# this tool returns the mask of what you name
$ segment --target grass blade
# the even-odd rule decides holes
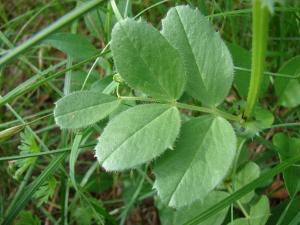
[[[18,200],[15,203],[12,207],[10,205],[11,210],[7,212],[7,213],[2,224],[3,225],[7,225],[12,224],[14,220],[19,213],[25,206],[27,203],[31,198],[36,191],[44,182],[46,180],[59,168],[59,164],[65,159],[68,153],[63,153],[58,156],[51,161],[51,162],[43,172],[42,174],[41,174],[29,185],[25,189],[22,196],[19,196]]]
[[[7,54],[0,58],[0,67],[4,65],[16,57],[24,52],[28,49],[54,32],[58,30],[67,24],[76,19],[87,12],[91,10],[101,3],[104,0],[92,0],[76,8],[67,14],[56,21],[46,28],[41,31],[31,38],[17,47],[7,53]]]

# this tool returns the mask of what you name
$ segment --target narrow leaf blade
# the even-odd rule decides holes
[[[55,48],[56,48],[64,52],[69,55],[75,59],[82,60],[93,56],[97,54],[98,50],[93,46],[85,36],[77,34],[67,33],[57,33],[50,36],[45,40],[43,42],[44,44],[48,44]]]

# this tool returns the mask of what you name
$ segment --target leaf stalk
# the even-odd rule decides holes
[[[150,98],[139,97],[129,96],[118,96],[119,99],[123,100],[136,101],[155,102],[161,103],[170,104],[182,109],[187,109],[189,110],[201,112],[211,114],[222,117],[229,120],[237,122],[242,123],[244,122],[242,118],[239,116],[233,115],[226,112],[220,110],[216,108],[209,108],[192,105],[187,104],[178,102],[174,102],[162,101]]]

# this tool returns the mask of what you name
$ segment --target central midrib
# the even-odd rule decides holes
[[[155,74],[156,74],[151,68],[148,64],[144,58],[141,54],[139,54],[140,52],[134,44],[130,38],[130,37],[126,31],[122,26],[120,23],[121,30],[122,29],[125,34],[127,38],[131,44],[142,60],[147,69],[150,73],[151,75],[152,73],[152,78],[155,78]],[[156,82],[161,89],[164,90],[164,91],[166,95],[167,96],[171,99],[173,99],[173,97],[169,95],[168,91],[162,86],[160,82]],[[155,82],[155,79],[154,80]]]
[[[183,31],[184,31],[185,35],[184,36],[187,43],[188,49],[190,50],[194,64],[197,69],[198,73],[201,78],[201,79],[203,86],[207,92],[208,89],[205,84],[201,75],[200,69],[197,62],[196,57],[194,53],[190,42],[189,41],[187,33],[187,31],[186,31],[181,18],[178,12],[177,8],[176,7],[175,11]]]
[[[171,108],[169,108],[164,111],[156,117],[155,118],[151,120],[143,126],[141,127],[130,135],[130,136],[123,141],[116,147],[112,150],[110,154],[109,154],[104,158],[100,161],[104,162],[106,160],[113,154],[120,149],[121,149],[122,146],[134,136],[140,132],[140,131],[144,129],[153,122],[159,118],[163,115],[170,110],[174,109],[173,108],[172,106]]]
[[[194,156],[184,172],[181,178],[180,178],[178,183],[175,188],[172,192],[170,196],[170,198],[168,202],[169,205],[170,203],[174,196],[173,196],[174,194],[177,190],[180,184],[184,178],[186,176],[187,172],[191,166],[197,158],[196,155],[198,154],[199,150],[203,144],[204,143],[211,128],[215,122],[215,120],[214,118],[209,127],[210,128],[208,128],[206,133],[203,138],[199,147],[197,147],[198,150],[196,150]],[[211,119],[210,117],[209,119]]]

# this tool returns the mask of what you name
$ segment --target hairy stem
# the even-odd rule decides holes
[[[252,25],[253,32],[252,47],[252,55],[251,76],[250,85],[248,93],[247,102],[246,108],[244,113],[244,117],[247,121],[252,117],[255,105],[258,98],[261,87],[262,79],[263,81],[263,76],[265,61],[266,50],[268,34],[269,12],[267,8],[262,6],[261,0],[253,0],[253,9],[252,16],[253,20]]]

